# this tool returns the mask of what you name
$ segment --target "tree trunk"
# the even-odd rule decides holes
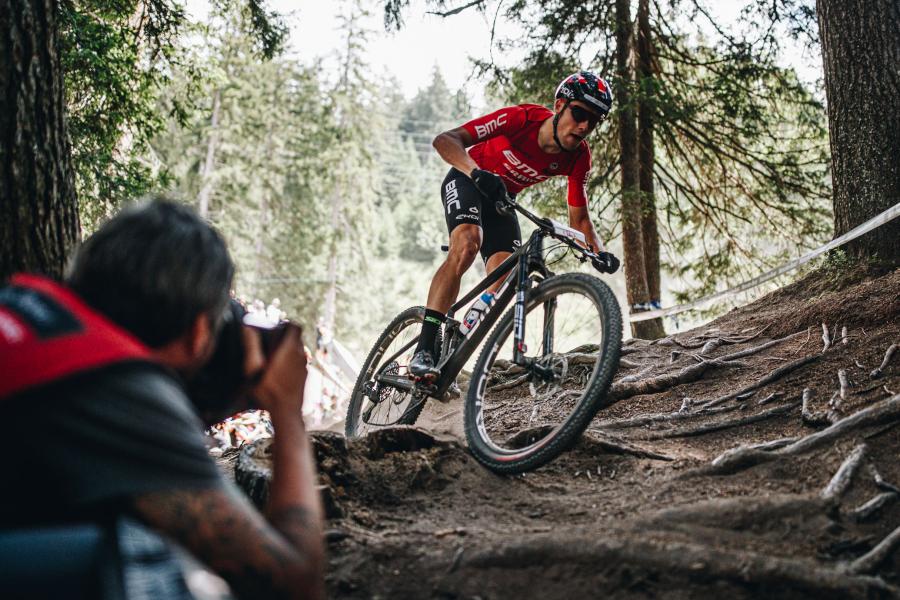
[[[650,300],[648,289],[644,261],[641,225],[641,196],[639,186],[639,171],[636,121],[631,90],[633,81],[632,68],[629,62],[632,47],[633,29],[630,13],[630,0],[616,0],[617,87],[616,93],[619,110],[619,138],[621,150],[621,187],[622,191],[621,210],[623,232],[624,268],[628,305],[645,304]],[[636,337],[643,337],[649,333],[645,322],[632,323],[632,334]]]
[[[836,237],[842,234],[900,201],[900,62],[900,3],[896,0],[817,0],[816,7],[822,47],[832,160],[833,198]],[[896,219],[844,246],[849,255],[864,259],[872,259],[884,266],[894,267],[900,264],[900,219]]]
[[[221,90],[217,88],[214,93],[210,128],[205,159],[201,176],[202,187],[198,196],[198,213],[203,218],[207,218],[209,209],[209,201],[212,189],[212,180],[215,158],[215,153],[217,148],[219,135],[218,126],[221,101]]]
[[[326,292],[321,321],[327,331],[333,334],[335,327],[337,303],[338,257],[338,232],[341,220],[343,192],[339,189],[343,186],[339,183],[336,187],[332,202],[332,210],[330,220],[332,235],[328,261],[328,273],[327,277],[328,285]]]
[[[61,276],[69,253],[79,238],[79,225],[65,109],[62,77],[59,59],[55,0],[3,0],[0,4],[0,102],[0,257],[0,281],[17,271],[39,272],[56,277]]]
[[[639,157],[641,204],[641,225],[643,248],[644,266],[650,300],[659,303],[661,296],[660,267],[660,247],[654,189],[654,168],[655,160],[654,137],[655,87],[649,19],[649,0],[638,0],[638,72],[640,94],[638,104]],[[641,338],[656,339],[666,336],[661,317],[644,322]]]

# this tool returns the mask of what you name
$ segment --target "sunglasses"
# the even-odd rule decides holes
[[[569,104],[569,109],[573,119],[578,123],[581,123],[587,121],[590,127],[594,127],[599,123],[605,120],[607,115],[598,115],[579,106]]]

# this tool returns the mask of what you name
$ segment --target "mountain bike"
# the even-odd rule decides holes
[[[450,308],[436,343],[435,354],[440,374],[432,383],[414,381],[406,368],[416,348],[425,307],[412,307],[398,314],[382,333],[366,359],[352,393],[345,424],[347,437],[360,436],[377,429],[402,424],[414,424],[428,398],[442,398],[483,340],[487,338],[472,371],[464,407],[464,426],[470,451],[485,467],[500,473],[519,473],[542,466],[573,445],[599,410],[609,403],[607,392],[619,364],[622,324],[619,306],[610,288],[597,277],[581,273],[553,274],[548,267],[547,256],[571,253],[582,262],[589,261],[599,272],[609,271],[608,255],[591,251],[582,233],[550,219],[537,216],[507,197],[497,210],[515,210],[537,226],[527,241]],[[493,303],[480,321],[464,334],[454,315],[502,278]]]

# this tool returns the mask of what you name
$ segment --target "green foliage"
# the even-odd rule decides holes
[[[708,17],[700,0],[674,0],[667,9],[651,2],[651,24],[654,52],[651,78],[624,82],[611,74],[616,52],[611,2],[600,6],[567,0],[519,0],[503,7],[505,16],[531,35],[497,42],[495,48],[518,50],[526,56],[514,66],[481,61],[480,72],[490,77],[505,102],[550,102],[553,88],[563,76],[583,66],[607,75],[614,87],[628,85],[634,102],[649,102],[654,108],[655,157],[654,182],[664,266],[679,279],[683,299],[696,297],[751,276],[825,240],[830,231],[829,151],[824,107],[790,70],[777,65],[778,42],[760,18],[760,27],[744,35],[725,31],[709,19],[709,25],[716,34],[711,43],[698,34],[696,23]],[[588,186],[590,204],[602,237],[609,239],[618,234],[619,166],[619,135],[616,116],[622,107],[616,105],[609,121],[590,137],[594,166]],[[543,184],[525,192],[546,213],[562,212],[563,185]],[[781,18],[792,18],[799,31],[807,2],[780,0],[776,3],[752,2],[747,14],[783,9]]]
[[[164,129],[153,138],[152,151],[171,178],[171,188],[186,201],[199,205],[206,198],[209,219],[223,232],[238,266],[236,293],[244,299],[279,300],[288,314],[311,330],[320,322],[360,355],[394,314],[409,305],[423,303],[446,233],[438,201],[439,185],[447,167],[433,155],[417,152],[417,136],[434,136],[438,117],[465,120],[462,108],[448,116],[441,112],[465,104],[449,90],[436,70],[428,87],[408,103],[397,91],[397,82],[377,82],[365,61],[367,33],[361,25],[365,10],[357,4],[348,5],[342,24],[339,68],[330,70],[282,57],[262,61],[241,2],[218,2],[207,24],[183,47],[183,68],[174,70],[157,110],[167,117]]]
[[[208,217],[224,234],[238,266],[236,293],[247,300],[281,298],[282,306],[302,322],[315,322],[324,278],[322,251],[328,231],[327,186],[319,149],[326,147],[336,130],[315,69],[283,58],[262,61],[258,37],[253,33],[252,12],[241,2],[218,2],[193,45],[185,49],[187,69],[175,71],[158,108],[160,114],[172,114],[188,89],[195,99],[181,118],[169,117],[165,130],[153,139],[153,151],[170,174],[175,192],[190,203],[206,197]]]
[[[183,21],[181,10],[164,2],[150,2],[139,5],[134,1],[70,0],[59,3],[60,53],[65,85],[77,193],[83,225],[89,230],[120,202],[144,193],[160,181],[158,172],[142,158],[149,139],[162,125],[163,120],[156,111],[155,94],[166,78],[158,66],[172,56],[172,37],[177,34]]]
[[[62,0],[58,7],[61,64],[64,76],[76,186],[82,225],[89,230],[121,203],[168,183],[170,179],[165,168],[150,151],[149,141],[162,131],[169,115],[158,110],[161,91],[169,85],[171,72],[177,71],[196,80],[199,76],[190,60],[182,53],[181,40],[192,28],[185,15],[182,4],[175,0]],[[276,15],[266,11],[260,0],[244,0],[243,8],[250,17],[246,27],[259,53],[270,56],[278,50],[286,32]],[[189,109],[193,85],[182,85],[182,95],[169,103],[168,109],[175,118],[183,118]]]

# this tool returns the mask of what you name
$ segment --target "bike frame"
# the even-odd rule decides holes
[[[550,276],[543,259],[543,242],[545,237],[552,237],[576,250],[582,254],[581,260],[586,260],[592,253],[556,231],[557,227],[552,221],[537,216],[523,208],[508,197],[507,204],[538,226],[532,233],[528,241],[513,253],[462,298],[452,305],[447,314],[448,320],[445,326],[442,357],[438,365],[440,376],[427,388],[416,383],[407,376],[378,374],[374,377],[376,381],[407,391],[440,398],[454,381],[466,362],[502,315],[515,296],[513,361],[532,370],[541,376],[552,376],[551,372],[525,356],[525,307],[532,273],[538,273],[545,277]],[[457,345],[452,343],[462,335],[458,330],[459,323],[452,316],[504,276],[508,277],[499,289],[494,303],[483,319],[472,328]],[[551,331],[555,308],[555,301],[551,301],[545,313],[543,348],[546,353],[552,352],[553,342]],[[418,336],[383,362],[389,363],[418,342]],[[517,274],[516,285],[512,286],[513,274]]]

